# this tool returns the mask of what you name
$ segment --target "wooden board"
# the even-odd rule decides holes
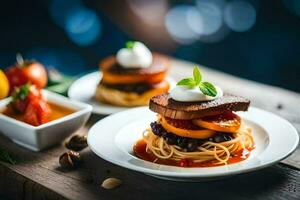
[[[64,149],[62,147],[51,149],[45,153],[33,153],[13,145],[6,140],[9,150],[15,149],[15,155],[19,161],[17,166],[0,165],[0,193],[5,193],[14,199],[122,199],[125,197],[132,199],[165,199],[172,198],[197,197],[218,199],[222,199],[224,195],[228,198],[237,199],[300,199],[300,173],[299,171],[280,164],[274,166],[263,170],[247,174],[235,176],[227,179],[217,181],[198,183],[185,183],[160,180],[149,176],[131,171],[111,164],[99,158],[88,149],[83,151],[84,165],[77,170],[65,172],[58,168],[58,160],[57,158]],[[121,179],[123,183],[120,187],[113,190],[105,190],[100,187],[102,181],[108,177],[116,177]]]
[[[111,164],[99,158],[87,148],[81,152],[84,163],[79,169],[71,171],[65,171],[59,168],[58,162],[58,158],[66,149],[61,145],[39,153],[32,152],[16,145],[1,135],[0,138],[0,146],[9,150],[19,163],[13,166],[4,163],[0,163],[0,193],[15,199],[126,199],[153,199],[186,198],[197,198],[224,199],[224,197],[234,199],[300,199],[300,158],[300,151],[299,149],[291,156],[282,162],[286,164],[279,164],[260,171],[249,173],[218,181],[197,183],[186,183],[167,181],[161,180],[125,169]],[[276,113],[286,118],[290,121],[300,130],[300,106],[296,105],[300,103],[300,95],[289,91],[241,79],[205,68],[200,68],[205,77],[221,86],[228,92],[241,95],[246,96],[252,100],[253,105]],[[171,71],[171,75],[177,79],[191,75],[191,63],[179,61],[174,61],[175,66]],[[103,180],[108,177],[116,177],[121,179],[123,183],[120,187],[113,190],[106,190],[100,187]],[[79,131],[80,134],[86,134],[89,127],[104,116],[99,116],[93,115],[89,121],[88,125]]]

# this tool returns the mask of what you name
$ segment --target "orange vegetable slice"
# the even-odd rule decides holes
[[[167,74],[168,68],[169,70],[170,64],[169,59],[164,56],[154,53],[153,56],[153,62],[151,66],[147,68],[128,69],[120,68],[116,68],[117,62],[115,56],[111,56],[104,59],[99,65],[100,68],[103,74],[102,81],[108,84],[127,84],[144,83],[155,84],[160,82],[164,80]]]
[[[199,139],[204,139],[212,137],[215,135],[215,131],[202,128],[194,125],[191,120],[181,120],[173,119],[169,118],[159,117],[159,120],[161,124],[167,131],[182,137],[185,137]]]
[[[240,128],[241,124],[241,118],[237,115],[230,111],[227,111],[222,114],[218,115],[204,117],[200,119],[196,119],[192,121],[194,124],[200,127],[206,128],[211,130],[223,132],[233,132],[237,131]]]
[[[127,84],[144,83],[155,84],[161,82],[166,76],[166,72],[162,72],[155,74],[148,74],[144,75],[134,74],[117,74],[111,73],[108,71],[103,71],[103,76],[102,80],[104,83],[111,84]]]

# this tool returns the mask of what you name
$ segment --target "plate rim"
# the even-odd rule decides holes
[[[103,159],[113,164],[135,171],[143,173],[150,175],[162,176],[162,177],[185,178],[209,178],[229,176],[244,173],[246,173],[268,167],[279,162],[292,154],[296,150],[299,143],[299,136],[298,132],[294,126],[290,122],[283,118],[271,112],[255,107],[251,107],[248,109],[262,111],[272,115],[278,118],[288,125],[291,129],[289,132],[295,136],[296,140],[286,153],[284,155],[277,159],[251,167],[245,168],[241,168],[236,170],[228,171],[224,171],[216,172],[212,174],[198,174],[194,172],[186,172],[180,173],[172,171],[162,171],[143,167],[134,165],[124,165],[124,162],[112,159],[108,156],[100,153],[95,149],[91,143],[92,134],[95,128],[98,123],[104,123],[112,118],[116,117],[118,115],[123,114],[127,112],[134,112],[137,110],[145,109],[149,110],[147,106],[142,107],[134,108],[117,113],[111,115],[99,121],[92,126],[88,133],[88,137],[87,139],[88,145],[92,151],[98,156]],[[226,167],[225,165],[221,167]]]

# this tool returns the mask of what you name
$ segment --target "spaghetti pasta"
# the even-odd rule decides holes
[[[153,154],[157,159],[162,160],[169,160],[178,162],[182,160],[187,159],[195,163],[211,162],[214,165],[218,165],[227,164],[230,159],[242,151],[251,151],[255,146],[252,134],[251,129],[241,126],[242,127],[232,134],[233,138],[232,140],[218,143],[207,140],[202,144],[198,146],[195,151],[189,152],[177,145],[171,145],[166,142],[163,137],[159,137],[152,132],[151,128],[146,129],[143,135],[143,139],[146,144],[146,152]]]

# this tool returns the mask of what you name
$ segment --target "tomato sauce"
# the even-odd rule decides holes
[[[75,110],[64,107],[56,104],[50,103],[48,101],[48,105],[49,105],[51,110],[51,114],[49,120],[49,122],[66,116],[75,112]],[[20,121],[24,121],[23,118],[23,114],[19,114],[15,113],[12,109],[6,108],[2,113],[5,115]]]
[[[146,151],[146,146],[147,146],[146,142],[142,139],[137,142],[133,148],[134,154],[139,158],[150,162],[154,162],[158,164],[171,165],[171,166],[188,167],[208,167],[221,166],[225,164],[218,164],[212,161],[210,161],[199,163],[194,163],[192,160],[188,159],[183,159],[179,161],[167,160],[162,159],[158,159],[153,153],[149,152]],[[227,161],[227,164],[231,164],[240,162],[247,159],[249,156],[252,149],[248,149],[250,150],[242,150],[238,152]]]
[[[48,103],[50,107],[52,112],[50,117],[50,121],[51,121],[64,117],[73,113],[77,111],[69,108],[63,107],[59,105],[51,103]]]
[[[202,130],[203,128],[193,124],[192,121],[193,120],[181,120],[169,118],[166,117],[164,118],[167,123],[177,128],[189,130]]]

